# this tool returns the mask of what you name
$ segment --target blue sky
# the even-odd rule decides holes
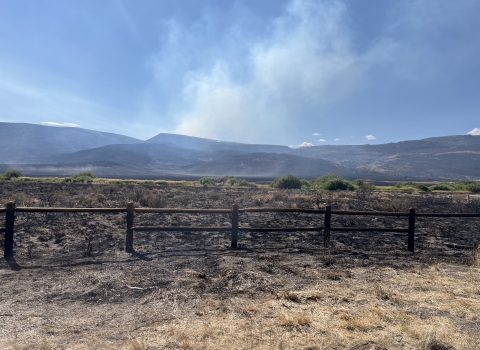
[[[480,133],[480,0],[359,0],[315,1],[309,0],[275,1],[119,0],[77,1],[5,0],[0,3],[0,121],[57,124],[118,133],[144,139],[149,138],[162,131],[239,142],[300,145],[381,143],[446,135]]]

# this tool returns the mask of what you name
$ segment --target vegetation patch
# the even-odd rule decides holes
[[[21,171],[17,170],[8,170],[1,174],[0,175],[0,179],[5,180],[9,180],[16,179],[22,177],[24,177],[24,175]]]
[[[303,188],[307,189],[322,190],[354,190],[355,186],[349,181],[336,174],[329,174],[327,175],[321,176],[311,181],[304,182]]]
[[[81,172],[81,173],[74,175],[71,176],[64,179],[65,182],[84,183],[91,183],[96,177],[95,175],[90,172]]]
[[[423,184],[414,182],[404,182],[402,183],[398,183],[394,186],[394,190],[407,191],[420,191],[427,192],[430,190],[429,187]]]
[[[277,178],[270,184],[270,188],[271,187],[279,189],[298,189],[302,188],[302,182],[297,176],[289,174],[283,177]]]
[[[238,179],[233,176],[222,176],[218,177],[204,177],[199,180],[199,183],[204,186],[209,186],[230,187],[257,187],[257,185],[251,182],[249,182],[243,179]]]
[[[468,180],[461,180],[461,181],[449,183],[444,182],[430,187],[430,189],[434,190],[451,191],[467,191],[471,192],[478,193],[480,192],[480,183],[474,181]]]

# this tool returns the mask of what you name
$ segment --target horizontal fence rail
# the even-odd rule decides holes
[[[240,227],[239,226],[238,231],[245,232],[297,232],[316,231],[320,231],[324,230],[324,227],[309,227],[277,228],[256,228]]]
[[[355,216],[359,215],[364,216],[362,215],[373,216],[395,216],[400,217],[404,216],[408,216],[411,214],[408,212],[391,212],[371,211],[350,211],[332,210],[331,212],[332,214],[343,215],[355,215]]]
[[[333,231],[343,232],[356,231],[360,232],[364,231],[379,232],[408,232],[409,230],[410,229],[392,228],[375,228],[345,227],[331,227],[330,230]]]
[[[35,212],[42,213],[55,213],[53,212],[62,213],[119,213],[123,213],[127,211],[125,208],[56,208],[52,207],[52,208],[45,207],[41,208],[31,207],[19,207],[14,209],[16,212],[37,213]]]
[[[459,218],[466,217],[480,217],[480,214],[478,213],[417,213],[416,216],[421,217],[461,217]]]
[[[246,208],[244,209],[239,209],[240,212],[286,212],[305,213],[325,213],[325,209],[316,209],[286,208]]]
[[[480,213],[417,213],[413,208],[406,212],[355,211],[332,210],[330,205],[322,209],[282,208],[245,208],[241,209],[235,204],[229,209],[195,209],[173,208],[135,208],[133,202],[127,203],[126,208],[77,208],[33,207],[16,207],[14,202],[9,202],[4,208],[0,208],[0,212],[5,214],[5,228],[0,228],[0,232],[5,234],[4,257],[13,256],[14,222],[16,213],[97,213],[101,214],[114,213],[126,213],[126,231],[125,242],[126,252],[134,253],[133,243],[134,231],[141,232],[231,232],[231,248],[238,248],[238,232],[323,232],[323,239],[324,247],[328,248],[330,244],[331,232],[346,232],[350,231],[365,232],[386,232],[407,233],[408,241],[408,251],[414,252],[415,223],[416,217],[444,217],[473,218],[480,217]],[[134,219],[135,213],[180,214],[226,214],[231,215],[231,226],[134,226]],[[323,216],[323,226],[301,227],[239,227],[239,215],[243,213],[296,213],[315,214]],[[408,227],[404,228],[332,227],[331,222],[332,215],[379,216],[408,217]]]
[[[135,212],[140,213],[181,213],[200,214],[204,213],[211,214],[231,214],[233,210],[227,209],[196,209],[166,208],[135,208]]]
[[[137,231],[164,231],[162,232],[169,231],[178,231],[203,232],[207,231],[216,232],[227,232],[232,230],[232,227],[201,227],[179,226],[160,227],[146,226],[136,226],[131,228],[132,230]]]

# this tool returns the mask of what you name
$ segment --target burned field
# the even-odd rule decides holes
[[[416,218],[415,254],[407,252],[407,238],[405,233],[332,232],[330,249],[323,248],[323,236],[317,232],[267,233],[238,233],[239,249],[230,249],[230,233],[134,232],[134,254],[125,253],[125,214],[17,213],[15,223],[15,257],[0,264],[0,348],[13,349],[216,349],[221,348],[244,349],[441,349],[476,349],[480,347],[480,271],[474,246],[480,239],[479,218]],[[106,184],[5,183],[0,184],[2,202],[13,200],[20,206],[95,207],[124,207],[126,202],[134,201],[137,207],[206,208],[229,209],[234,203],[241,207],[313,208],[330,204],[334,210],[371,210],[404,212],[413,206],[419,212],[480,212],[480,200],[461,194],[427,193],[297,191],[248,188],[218,188]],[[230,226],[230,214],[135,214],[135,222],[144,226]],[[239,218],[239,227],[289,227],[322,226],[323,215],[288,213],[242,213]],[[345,227],[407,227],[407,217],[345,216],[333,215],[331,225]]]

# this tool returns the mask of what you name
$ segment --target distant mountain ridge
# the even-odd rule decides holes
[[[162,133],[146,141],[120,135],[77,128],[55,127],[22,123],[0,123],[0,145],[4,152],[0,152],[0,169],[18,168],[30,175],[68,175],[82,169],[94,172],[100,176],[152,178],[169,177],[179,178],[184,177],[228,175],[251,177],[273,178],[290,173],[307,178],[312,178],[329,173],[336,173],[349,178],[433,180],[480,179],[480,136],[465,135],[449,136],[374,145],[325,145],[293,149],[287,146],[246,144],[179,135]]]
[[[286,153],[290,152],[290,147],[278,145],[245,144],[225,141],[219,141],[196,137],[182,135],[163,133],[161,133],[146,141],[147,143],[158,144],[167,144],[174,145],[178,147],[186,148],[205,151],[239,151],[243,153],[248,152]]]
[[[23,123],[0,123],[0,145],[2,152],[0,152],[0,164],[23,163],[38,164],[46,157],[62,153],[69,153],[111,144],[129,144],[143,141],[126,136],[110,133],[94,131],[80,128],[66,127],[56,127]]]
[[[384,174],[397,177],[403,177],[423,179],[456,179],[465,178],[480,179],[480,136],[466,135],[455,135],[453,136],[435,137],[426,139],[374,145],[336,146],[320,146],[297,149],[292,152],[295,154],[315,158],[325,159],[355,170],[359,174]]]

